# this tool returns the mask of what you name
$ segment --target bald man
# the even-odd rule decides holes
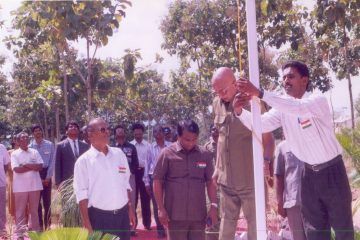
[[[252,133],[241,122],[234,114],[232,103],[237,93],[237,89],[235,84],[236,80],[231,68],[221,67],[214,74],[212,80],[212,87],[216,94],[213,103],[213,109],[215,117],[214,124],[217,128],[219,132],[217,151],[217,159],[213,179],[217,184],[220,189],[220,197],[221,219],[219,239],[234,239],[235,232],[241,209],[242,209],[248,225],[248,240],[256,240],[256,227],[255,202],[253,164],[252,143]],[[269,175],[269,167],[274,151],[274,141],[271,133],[263,134],[264,160],[265,174]]]
[[[87,129],[89,139],[91,143],[90,149],[80,156],[75,164],[74,175],[74,189],[79,207],[83,225],[90,233],[94,230],[116,235],[122,240],[130,240],[130,222],[134,227],[135,221],[135,215],[133,209],[129,200],[131,188],[129,184],[130,171],[127,159],[121,149],[109,146],[110,129],[107,123],[101,118],[97,118],[90,121]]]

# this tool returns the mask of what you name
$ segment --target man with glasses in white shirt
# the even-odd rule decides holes
[[[79,207],[83,225],[89,232],[98,231],[105,233],[109,233],[117,236],[122,240],[130,240],[130,225],[135,226],[135,215],[130,202],[130,194],[131,188],[129,183],[130,171],[127,159],[121,149],[109,146],[110,136],[110,129],[107,123],[101,118],[96,118],[91,120],[88,126],[88,134],[91,145],[90,149],[81,156],[75,164],[74,177],[74,190]]]

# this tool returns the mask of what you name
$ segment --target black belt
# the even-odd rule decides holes
[[[98,212],[105,214],[115,215],[119,213],[123,210],[124,210],[125,207],[127,207],[127,203],[123,208],[112,210],[104,210],[93,207],[90,207],[89,210],[91,209]]]
[[[329,161],[328,161],[324,163],[311,165],[307,163],[305,163],[306,168],[307,168],[313,171],[317,172],[322,170],[333,165],[334,165],[339,162],[342,161],[342,157],[343,156],[339,155],[338,156]]]

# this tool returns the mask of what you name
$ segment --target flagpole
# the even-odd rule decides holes
[[[266,223],[265,204],[264,172],[263,166],[264,162],[263,158],[262,137],[262,132],[260,116],[261,116],[261,108],[257,98],[253,98],[251,101],[252,121],[253,130],[253,156],[255,192],[256,216],[256,221],[257,239],[263,240],[267,239]],[[259,87],[259,76],[258,53],[257,39],[256,22],[256,15],[255,0],[246,0],[247,37],[249,64],[249,76],[252,83],[257,87]]]

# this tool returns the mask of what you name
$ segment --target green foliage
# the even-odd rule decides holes
[[[76,196],[73,187],[73,178],[70,178],[62,183],[59,187],[59,190],[55,196],[52,202],[51,206],[52,212],[60,212],[60,221],[63,227],[80,227],[82,226],[79,207],[76,201]]]
[[[42,232],[29,232],[29,236],[31,240],[65,240],[63,239],[70,240],[112,240],[117,239],[119,238],[115,236],[110,234],[103,234],[100,232],[95,232],[91,234],[89,234],[87,230],[83,228],[56,228],[58,229],[53,229],[48,231]]]
[[[343,148],[346,152],[351,158],[353,162],[354,166],[358,173],[360,173],[360,125],[358,125],[355,131],[351,131],[350,129],[342,129],[340,133],[338,135],[337,133],[337,138]]]

